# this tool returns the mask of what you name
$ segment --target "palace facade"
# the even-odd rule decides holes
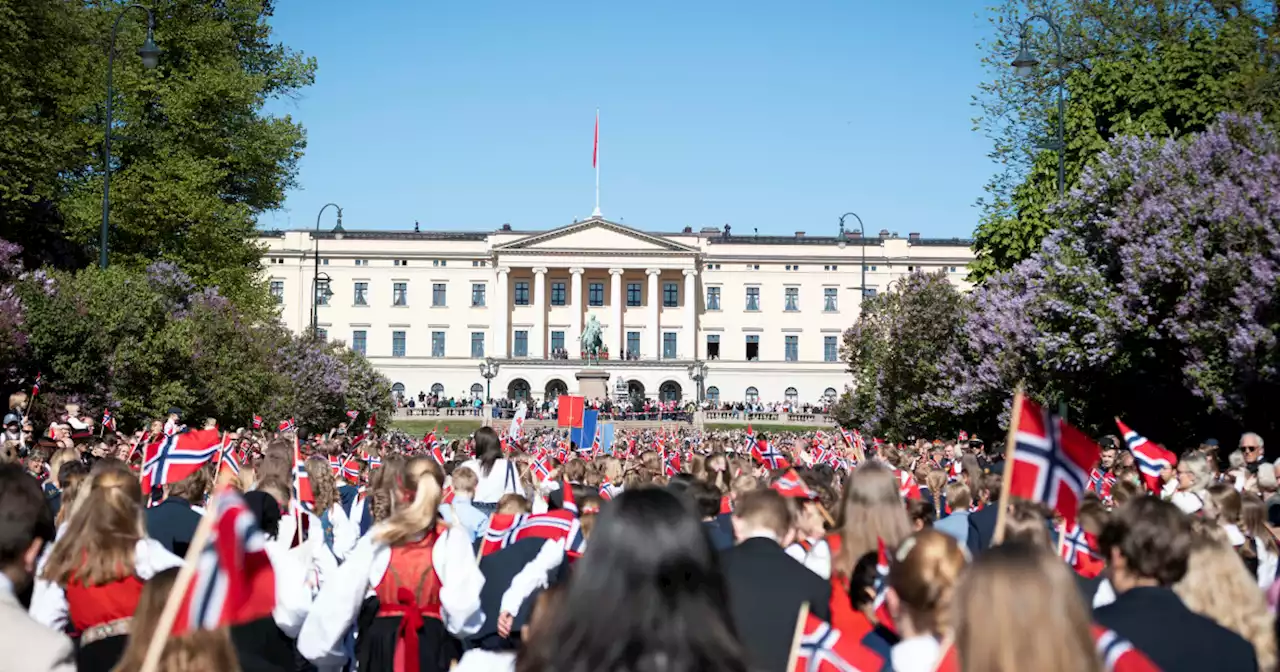
[[[917,270],[944,271],[959,288],[968,289],[966,265],[973,259],[969,240],[900,237],[887,231],[864,238],[855,233],[841,237],[740,235],[716,228],[668,233],[644,232],[597,216],[547,231],[517,231],[506,225],[494,232],[336,231],[262,232],[264,270],[286,326],[300,333],[315,320],[321,334],[362,352],[393,381],[393,391],[416,397],[420,391],[462,398],[482,396],[541,399],[578,388],[576,373],[584,369],[578,335],[593,316],[603,327],[611,392],[656,398],[713,401],[816,402],[841,392],[850,379],[839,356],[842,332],[854,323],[864,296],[887,290],[897,278]]]

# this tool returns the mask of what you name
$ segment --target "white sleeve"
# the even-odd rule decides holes
[[[346,655],[343,645],[347,632],[356,621],[362,604],[370,588],[373,570],[377,564],[387,565],[390,555],[388,547],[368,539],[353,550],[346,561],[322,586],[298,634],[296,645],[300,654],[317,666],[345,661]],[[382,563],[377,562],[381,554]]]
[[[477,564],[469,533],[460,527],[448,529],[433,547],[432,558],[434,569],[441,582],[440,595],[442,618],[447,630],[456,637],[463,638],[478,632],[483,625],[485,617],[479,596],[484,585],[484,577]]]
[[[1268,550],[1261,540],[1255,538],[1254,545],[1258,559],[1258,564],[1256,572],[1259,587],[1264,591],[1270,588],[1275,581],[1280,557]]]
[[[342,561],[350,551],[354,548],[359,536],[358,531],[342,508],[340,504],[336,503],[331,507],[330,520],[334,533],[333,552],[337,560]]]
[[[513,578],[510,586],[502,596],[500,610],[511,615],[516,615],[525,601],[535,590],[546,587],[550,573],[561,565],[565,556],[565,538],[557,541],[546,541],[535,558],[528,564]]]
[[[135,548],[135,555],[136,571],[139,578],[145,581],[166,570],[183,566],[184,560],[167,550],[160,542],[150,538],[146,538],[138,541]]]
[[[803,560],[805,566],[823,579],[829,579],[831,570],[831,550],[829,545],[825,539],[817,542]]]
[[[282,549],[270,542],[266,546],[266,551],[271,562],[275,578],[276,602],[273,612],[273,618],[276,624],[287,637],[296,639],[311,606],[311,592],[306,582],[306,570],[288,552],[288,548]]]
[[[63,632],[68,621],[68,606],[63,588],[57,584],[43,579],[36,579],[29,609],[29,614],[32,619],[53,630]]]

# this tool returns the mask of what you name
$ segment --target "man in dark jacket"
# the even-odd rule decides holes
[[[971,514],[968,521],[969,531],[966,542],[971,555],[975,556],[992,545],[998,513],[1001,505],[1001,496],[1003,465],[999,463],[994,471],[978,476],[979,485],[976,495],[980,497],[983,492],[987,493],[987,499],[982,509]]]
[[[1255,672],[1258,666],[1253,646],[1239,635],[1188,609],[1170,587],[1185,576],[1193,539],[1191,520],[1172,504],[1152,497],[1142,497],[1129,502],[1114,513],[1099,535],[1099,548],[1110,564],[1110,579],[1117,596],[1114,602],[1094,610],[1095,621],[1128,640],[1164,672],[1189,672],[1207,670],[1218,672]]]
[[[738,545],[722,554],[722,567],[730,600],[730,610],[735,627],[746,650],[752,669],[767,672],[783,672],[787,670],[796,623],[802,604],[807,603],[811,614],[830,622],[831,584],[789,556],[784,549],[791,541],[793,523],[791,510],[782,495],[772,490],[758,490],[743,495],[737,499],[732,521]]]
[[[211,479],[211,465],[206,465],[181,481],[164,487],[165,499],[155,506],[145,510],[147,535],[159,542],[169,551],[180,557],[184,557],[203,514],[192,509],[193,505],[203,506]]]

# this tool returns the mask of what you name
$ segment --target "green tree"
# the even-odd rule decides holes
[[[935,401],[936,394],[945,387],[940,365],[943,355],[960,346],[970,302],[949,281],[944,271],[928,274],[917,272],[904,277],[892,291],[868,299],[858,320],[844,335],[842,352],[853,378],[853,385],[835,411],[842,423],[864,428],[876,435],[900,441],[912,436],[929,437],[946,435],[961,428],[961,418]]]
[[[1220,111],[1258,111],[1270,122],[1280,118],[1280,29],[1274,7],[1258,2],[1211,2],[1204,0],[1008,0],[990,10],[995,36],[982,45],[990,77],[974,100],[980,111],[976,123],[994,142],[992,156],[1002,168],[988,185],[975,238],[976,261],[971,267],[973,279],[982,280],[1038,252],[1044,234],[1060,225],[1060,216],[1050,208],[1057,200],[1056,89],[1061,73],[1051,32],[1041,21],[1029,24],[1027,43],[1042,65],[1029,81],[1017,78],[1009,64],[1018,49],[1020,21],[1039,12],[1053,17],[1062,31],[1067,90],[1065,137],[1066,182],[1069,190],[1085,167],[1118,135],[1176,137],[1204,130]]]
[[[247,309],[267,307],[265,289],[259,286],[260,251],[253,242],[257,215],[281,205],[286,190],[293,185],[305,141],[303,129],[289,118],[270,117],[263,108],[272,99],[291,96],[314,80],[315,62],[273,41],[268,23],[273,4],[270,0],[159,0],[148,4],[156,16],[155,40],[163,51],[158,69],[147,72],[133,52],[143,39],[146,18],[139,12],[123,19],[116,47],[112,168],[111,263],[141,268],[156,260],[173,261],[201,287],[215,286]],[[7,94],[0,103],[0,187],[0,223],[7,238],[22,245],[31,258],[73,269],[96,259],[102,185],[103,104],[109,36],[121,5],[109,0],[52,3],[40,0],[0,0],[0,82]]]

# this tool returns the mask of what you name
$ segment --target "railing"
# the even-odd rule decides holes
[[[449,417],[468,418],[484,418],[484,410],[470,407],[419,407],[413,408],[404,407],[396,409],[396,418],[412,418],[416,417],[433,418]]]
[[[836,423],[828,414],[816,413],[788,412],[784,411],[776,412],[716,411],[703,411],[703,422],[721,424],[739,424],[744,425],[753,423],[764,424],[789,424],[819,426],[832,425]]]
[[[831,416],[823,413],[785,412],[707,411],[694,412],[684,411],[615,411],[600,411],[600,420],[612,422],[657,422],[731,424],[735,425],[764,424],[814,426],[824,426],[836,424]],[[481,420],[487,423],[505,423],[513,417],[515,409],[486,406],[480,409],[469,407],[438,407],[398,408],[394,417],[400,419],[425,418],[463,418]],[[531,410],[526,421],[530,427],[555,425],[557,421],[556,412],[550,411]]]

